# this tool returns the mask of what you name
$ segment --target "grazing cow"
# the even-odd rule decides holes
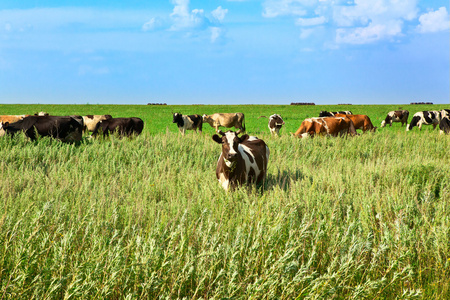
[[[283,125],[285,125],[285,123],[281,117],[281,116],[277,114],[274,114],[269,117],[268,127],[272,135],[276,135],[278,136],[280,135],[279,132]],[[261,116],[257,119],[262,118],[268,118],[265,116]]]
[[[95,136],[101,131],[103,132],[103,136],[107,136],[111,133],[117,132],[119,136],[130,136],[133,134],[139,135],[142,131],[144,126],[144,123],[142,119],[135,117],[129,118],[112,118],[101,121],[97,124],[97,126],[91,136]]]
[[[450,133],[450,115],[442,118],[439,124],[440,132],[440,134],[446,134]]]
[[[270,151],[264,141],[256,137],[245,134],[239,138],[240,130],[236,132],[228,131],[225,133],[218,131],[221,136],[216,134],[211,138],[216,142],[222,145],[222,151],[217,163],[216,174],[217,179],[225,190],[246,183],[251,183],[262,184],[265,179]]]
[[[450,117],[450,109],[445,109],[441,110],[441,118],[448,117]]]
[[[336,115],[337,114],[341,114],[352,115],[352,112],[350,111],[342,111],[332,112],[324,111],[320,111],[319,116],[320,117],[331,117]]]
[[[85,115],[87,116],[82,116],[84,124],[83,129],[83,133],[88,132],[86,131],[93,132],[94,132],[99,122],[109,119],[113,118],[112,117],[111,115]]]
[[[193,130],[197,133],[197,128],[201,134],[202,132],[202,127],[203,121],[201,116],[197,114],[191,115],[183,115],[180,113],[174,113],[173,116],[173,123],[177,124],[178,128],[182,135],[185,135],[186,130]]]
[[[82,137],[82,118],[79,116],[28,116],[14,123],[4,122],[0,122],[0,128],[3,128],[8,134],[13,135],[21,131],[33,141],[37,139],[36,133],[40,136],[49,136],[60,140],[64,142],[73,142],[80,141]]]
[[[390,111],[387,115],[385,119],[381,123],[381,128],[385,127],[388,123],[391,127],[393,122],[401,122],[401,124],[402,128],[404,124],[407,124],[408,119],[409,115],[409,111],[407,110],[399,110],[397,111]]]
[[[299,128],[293,135],[302,138],[309,137],[313,137],[316,135],[327,135],[336,137],[337,136],[342,136],[347,134],[356,135],[356,131],[353,123],[351,119],[340,117],[320,117],[318,118],[309,118],[304,120]]]
[[[411,130],[414,126],[418,126],[420,131],[422,126],[423,125],[433,125],[433,129],[435,129],[438,124],[440,123],[441,119],[441,112],[439,111],[422,111],[414,114],[411,121],[409,125],[406,126],[406,131],[407,131]]]
[[[5,123],[10,123],[8,124],[14,123],[30,115],[0,115],[0,122]],[[4,136],[6,133],[6,132],[2,127],[0,130],[0,137]]]
[[[204,114],[203,117],[203,122],[207,122],[210,126],[215,128],[216,132],[217,132],[220,126],[229,128],[234,126],[235,128],[240,129],[243,133],[245,130],[245,121],[244,114],[242,113],[214,113],[216,114],[208,115]]]
[[[368,130],[374,132],[375,132],[377,127],[374,127],[370,119],[367,115],[358,115],[340,114],[336,114],[335,117],[340,117],[349,118],[353,122],[355,129],[361,129],[364,133]]]

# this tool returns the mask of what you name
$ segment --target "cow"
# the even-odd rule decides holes
[[[441,119],[441,112],[439,111],[421,111],[414,114],[409,125],[406,126],[406,131],[410,131],[414,126],[418,126],[420,131],[422,126],[423,125],[433,125],[433,129],[435,129],[438,124],[440,123]]]
[[[129,118],[112,118],[108,119],[98,122],[98,123],[92,135],[94,137],[101,131],[104,137],[110,135],[108,134],[116,132],[120,136],[130,136],[134,134],[137,135],[141,134],[144,126],[144,123],[142,119],[135,117]]]
[[[440,134],[446,134],[450,133],[450,115],[442,118],[439,124]]]
[[[83,129],[83,133],[85,133],[88,131],[93,133],[96,128],[98,123],[105,120],[110,119],[113,117],[110,115],[85,115],[87,116],[82,116],[84,123]]]
[[[37,112],[33,115],[36,116],[49,116],[49,113],[42,111],[41,112]]]
[[[243,133],[245,130],[245,118],[243,113],[214,113],[216,114],[208,115],[204,114],[202,117],[203,121],[204,122],[208,123],[211,127],[214,127],[216,132],[217,132],[220,126],[230,128],[230,127],[234,127],[241,130]]]
[[[245,134],[240,137],[238,136],[241,132],[239,129],[237,132],[229,131],[225,133],[219,131],[211,137],[215,142],[222,145],[222,150],[217,163],[216,172],[216,176],[219,182],[226,191],[244,183],[250,184],[255,183],[259,185],[263,184],[266,176],[268,163],[270,152],[268,147],[263,140],[256,137]]]
[[[401,122],[401,124],[402,128],[404,124],[407,124],[408,119],[409,115],[409,111],[407,110],[398,110],[396,111],[390,111],[387,115],[385,119],[381,123],[381,128],[385,127],[388,123],[391,128],[393,122]]]
[[[201,134],[202,132],[202,127],[203,121],[201,116],[197,114],[191,115],[183,115],[180,113],[174,113],[173,116],[173,123],[177,124],[179,130],[184,137],[186,130],[193,130],[197,133],[197,128]]]
[[[47,136],[66,142],[76,142],[81,140],[82,136],[82,118],[79,116],[28,116],[14,123],[4,122],[0,122],[0,129],[5,130],[7,134],[13,136],[17,133],[22,132],[33,141],[37,139],[37,135],[42,136]]]
[[[24,118],[30,115],[0,115],[0,122],[7,123],[11,124],[23,119]],[[0,130],[0,137],[4,136],[6,133],[6,132],[3,128],[1,129]]]
[[[350,119],[342,117],[320,117],[318,118],[308,118],[304,120],[299,128],[293,135],[300,138],[313,137],[316,135],[341,136],[349,134],[353,136],[357,134],[353,123]]]
[[[355,129],[360,129],[364,132],[369,131],[375,132],[377,127],[374,127],[370,119],[367,115],[360,115],[340,114],[335,114],[335,117],[340,117],[349,118],[353,122]]]
[[[441,110],[441,118],[448,117],[450,117],[450,109],[445,109]]]
[[[268,126],[269,129],[271,134],[273,135],[280,136],[279,132],[283,125],[285,125],[285,123],[280,115],[276,114],[274,114],[269,117]],[[257,118],[268,118],[265,116],[261,116]]]
[[[350,111],[342,111],[332,112],[324,111],[320,111],[319,116],[320,117],[331,117],[336,115],[337,114],[344,114],[350,115],[354,114]]]

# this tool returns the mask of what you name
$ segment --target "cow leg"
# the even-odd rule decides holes
[[[437,125],[436,123],[433,123],[433,130],[435,130]]]

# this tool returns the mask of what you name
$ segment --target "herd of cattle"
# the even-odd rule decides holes
[[[244,134],[239,137],[240,132],[245,131],[244,118],[243,113],[203,115],[183,115],[176,112],[173,116],[173,123],[176,123],[183,136],[187,130],[202,131],[202,125],[205,121],[218,132],[211,137],[215,142],[222,145],[222,149],[216,168],[216,177],[225,190],[246,183],[253,183],[260,184],[264,182],[266,174],[270,151],[264,141],[254,136]],[[318,117],[305,119],[301,124],[298,130],[291,135],[301,138],[312,137],[319,135],[336,136],[351,135],[357,135],[356,128],[364,132],[377,130],[367,115],[355,115],[350,111],[329,112],[321,111]],[[391,127],[393,122],[401,122],[402,126],[406,123],[406,131],[411,130],[414,126],[418,126],[420,131],[422,125],[440,126],[441,133],[450,133],[450,110],[446,109],[441,111],[423,111],[415,113],[409,125],[408,124],[409,111],[405,110],[391,111],[381,123],[381,127],[385,127],[388,123]],[[285,123],[279,114],[269,116],[268,128],[273,135],[279,135],[279,130]],[[221,127],[237,127],[237,132],[229,131],[225,133],[217,129]]]
[[[127,118],[114,118],[110,115],[93,115],[81,116],[77,115],[65,116],[51,116],[47,113],[42,112],[32,115],[0,115],[0,136],[9,135],[13,136],[17,133],[23,132],[26,136],[32,140],[36,140],[37,136],[48,136],[66,142],[74,142],[81,141],[83,133],[88,131],[92,132],[92,136],[97,136],[101,131],[104,137],[114,132],[122,136],[130,136],[134,134],[138,135],[142,132],[144,125],[143,120],[135,117]]]
[[[225,190],[246,183],[252,183],[261,184],[265,179],[270,152],[268,147],[263,140],[247,134],[239,135],[246,131],[244,113],[217,113],[210,115],[183,115],[179,113],[173,113],[173,123],[176,123],[183,136],[187,130],[193,130],[201,132],[203,123],[207,123],[217,131],[212,138],[215,142],[222,145],[222,151],[216,166],[216,176]],[[36,139],[37,135],[55,138],[65,142],[81,141],[83,133],[92,132],[91,136],[102,134],[106,136],[114,132],[121,136],[139,135],[142,131],[144,126],[143,120],[137,117],[125,118],[114,118],[110,115],[64,116],[52,116],[42,112],[34,115],[0,115],[0,136],[11,135],[22,132],[32,140]],[[308,118],[303,121],[297,131],[291,135],[301,138],[309,138],[318,135],[334,136],[357,135],[356,130],[369,131],[375,131],[376,129],[367,115],[355,115],[348,111],[329,112],[321,111],[318,117]],[[402,127],[405,123],[407,132],[416,126],[421,129],[422,125],[431,125],[435,128],[439,125],[441,133],[450,133],[450,109],[445,109],[441,111],[426,111],[416,112],[408,125],[409,112],[405,110],[391,111],[381,123],[381,128],[394,122],[401,122]],[[268,126],[271,134],[278,135],[281,128],[285,123],[280,115],[274,114],[268,118]],[[225,133],[219,130],[219,127],[235,127],[238,131],[229,131]]]

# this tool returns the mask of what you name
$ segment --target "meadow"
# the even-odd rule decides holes
[[[408,132],[398,123],[356,137],[300,139],[290,136],[306,117],[318,116],[320,110],[350,110],[357,114],[367,114],[375,126],[380,126],[388,111],[401,108],[410,110],[410,119],[416,111],[450,108],[446,105],[293,106],[287,105],[193,106],[85,105],[0,105],[0,114],[25,114],[46,111],[53,115],[111,114],[115,117],[141,117],[146,124],[141,136],[120,139],[114,136],[95,139],[84,138],[79,144],[67,144],[46,138],[31,143],[22,135],[0,139],[1,160],[0,208],[0,299],[450,299],[450,137],[428,126]],[[265,140],[271,151],[266,182],[263,188],[243,187],[227,194],[217,181],[214,173],[221,146],[212,141],[213,128],[204,123],[203,134],[188,133],[183,138],[172,120],[172,112],[190,113],[239,112],[245,113],[247,132]],[[266,119],[257,117],[280,113],[286,124],[281,130],[281,137],[270,137]]]

